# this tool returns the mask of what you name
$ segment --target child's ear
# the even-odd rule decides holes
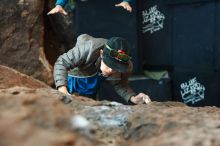
[[[101,59],[103,56],[103,50],[101,48],[100,53]]]

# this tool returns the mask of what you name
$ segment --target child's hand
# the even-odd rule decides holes
[[[130,100],[132,103],[137,104],[142,104],[146,103],[147,104],[151,102],[151,100],[148,95],[147,95],[143,93],[139,93],[138,95],[134,96],[131,97]]]
[[[67,95],[70,95],[71,97],[71,95],[68,91],[66,86],[61,86],[58,88],[58,92],[59,91]]]
[[[47,15],[58,13],[65,14],[63,15],[68,15],[68,13],[61,7],[63,6],[58,5],[57,6],[47,13]]]
[[[117,7],[122,7],[127,10],[127,11],[132,12],[132,8],[128,2],[123,1],[123,2],[120,3],[115,5]]]

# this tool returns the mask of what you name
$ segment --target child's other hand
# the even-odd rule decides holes
[[[151,100],[148,95],[147,95],[143,93],[139,93],[138,95],[134,96],[131,97],[130,100],[132,103],[137,104],[145,104],[143,103],[147,104],[151,102]]]
[[[117,7],[122,7],[127,10],[127,11],[132,12],[132,8],[128,2],[123,1],[123,2],[120,3],[115,5]]]
[[[47,15],[59,13],[66,15],[68,15],[68,13],[61,7],[63,6],[58,5],[57,6],[47,13]]]
[[[72,96],[71,95],[68,91],[66,86],[60,86],[58,89],[58,91],[64,93],[64,94],[68,95]]]

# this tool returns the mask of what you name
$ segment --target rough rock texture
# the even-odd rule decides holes
[[[72,97],[63,95],[57,91],[47,87],[41,86],[32,86],[36,81],[21,74],[17,73],[15,78],[25,80],[25,84],[21,84],[20,80],[14,80],[12,86],[12,82],[0,82],[0,87],[5,87],[14,86],[11,88],[0,88],[0,146],[15,146],[19,145],[28,146],[37,146],[41,145],[48,146],[147,146],[220,146],[220,109],[216,107],[209,107],[197,108],[189,107],[181,103],[173,102],[166,102],[162,103],[154,102],[148,105],[128,106],[115,102],[101,101],[96,101],[83,97],[74,96]],[[1,72],[9,74],[9,76],[5,76],[4,80],[10,79],[15,72],[8,69],[1,68]],[[72,102],[65,102],[67,98],[72,98]],[[69,104],[64,104],[62,101]]]
[[[45,84],[30,77],[20,73],[12,69],[2,66],[0,66],[0,71],[3,76],[0,80],[0,142],[0,146],[15,146],[19,145],[26,146],[68,146],[72,145],[77,146],[95,146],[101,144],[96,140],[79,134],[72,128],[70,120],[75,111],[64,105],[59,99],[63,97],[63,95],[49,87]]]
[[[70,117],[73,115],[74,111],[71,111],[71,109],[65,106],[54,97],[58,96],[49,88],[45,89],[33,89],[21,87],[15,87],[8,89],[0,89],[0,119],[1,117],[0,126],[0,145],[3,146],[40,146],[38,145],[45,146],[95,146],[100,144],[94,139],[87,138],[86,136],[82,136],[76,132],[74,132],[69,121]]]
[[[19,72],[11,68],[9,68],[5,66],[0,65],[0,74],[1,72],[0,81],[0,89],[5,89],[10,88],[15,86],[19,86],[33,88],[49,88],[45,83],[41,82],[38,80],[34,79],[29,76],[22,74]]]
[[[218,136],[220,131],[220,109],[215,107],[194,108],[181,105],[177,103],[154,103],[146,107],[138,107],[137,111],[139,116],[133,116],[130,120],[134,122],[134,123],[130,128],[128,133],[126,133],[126,136],[132,146],[144,146],[147,144],[150,146],[187,146],[216,146],[220,145],[220,137]]]
[[[220,109],[215,107],[194,108],[186,106],[180,103],[169,102],[165,103],[156,103],[156,102],[149,105],[135,106],[126,106],[122,105],[116,106],[106,106],[109,104],[105,104],[97,106],[87,107],[77,112],[81,114],[98,127],[97,133],[98,137],[96,138],[104,140],[107,143],[119,146],[119,145],[132,146],[177,146],[220,146],[220,137],[218,136],[220,133]]]
[[[1,0],[0,5],[0,15],[1,13],[0,22],[0,64],[9,66],[24,73],[40,80],[44,81],[49,84],[53,83],[51,67],[45,57],[44,50],[44,27],[43,18],[44,4],[44,0]]]
[[[0,63],[11,67],[31,76],[27,76],[7,67],[0,66],[0,146],[103,146],[187,146],[220,146],[220,109],[216,107],[193,108],[177,102],[167,102],[161,103],[153,102],[149,105],[127,106],[115,102],[101,101],[96,101],[84,97],[72,96],[66,96],[51,88],[43,83],[32,78],[33,77],[51,84],[52,80],[51,66],[48,63],[44,53],[45,51],[50,63],[54,63],[58,55],[70,48],[74,39],[74,31],[72,25],[72,14],[66,17],[60,15],[48,16],[43,15],[45,6],[48,1],[49,7],[46,12],[54,6],[54,0],[1,0],[0,5]],[[44,30],[46,27],[46,35],[44,36]],[[43,24],[44,20],[47,23]]]

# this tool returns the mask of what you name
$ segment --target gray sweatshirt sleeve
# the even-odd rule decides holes
[[[57,88],[61,86],[67,86],[67,80],[68,70],[72,69],[84,63],[86,59],[86,55],[85,48],[81,47],[80,48],[76,46],[74,48],[70,50],[66,53],[65,53],[58,58],[54,66],[54,79],[56,87]]]
[[[126,73],[121,74],[121,80],[115,80],[111,81],[111,83],[114,87],[114,88],[118,95],[122,97],[124,100],[128,102],[132,96],[134,96],[137,94],[129,87],[128,80],[129,76],[130,76],[133,69],[133,66],[132,61],[129,66],[129,71]]]
[[[117,94],[121,97],[127,102],[129,101],[131,97],[136,95],[136,93],[129,87],[127,83],[123,83],[123,81],[111,81],[111,83],[114,87],[115,90]]]

